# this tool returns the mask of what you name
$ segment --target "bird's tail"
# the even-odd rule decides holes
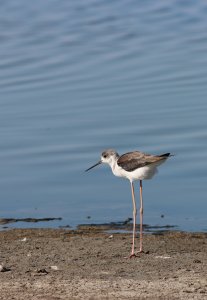
[[[162,159],[167,158],[171,156],[175,156],[173,154],[169,153],[165,153],[161,155],[158,156],[160,157],[164,158]]]
[[[170,156],[170,153],[165,153],[163,154],[158,156],[160,157],[164,157],[162,158],[166,157],[166,158]]]

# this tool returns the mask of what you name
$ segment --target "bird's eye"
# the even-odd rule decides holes
[[[108,156],[106,154],[102,156],[105,158]]]

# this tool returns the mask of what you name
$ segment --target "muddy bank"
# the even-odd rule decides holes
[[[0,218],[0,225],[4,225],[12,223],[23,222],[31,223],[44,222],[53,221],[57,220],[60,221],[63,219],[60,217],[58,218]]]
[[[130,253],[131,241],[131,234],[105,233],[101,231],[86,229],[82,228],[78,230],[50,229],[17,229],[0,232],[0,264],[3,268],[0,273],[0,299],[44,299],[48,300],[69,299],[207,299],[207,233],[193,233],[171,232],[144,235],[144,248],[149,254],[139,254],[136,258],[128,259],[124,257]]]

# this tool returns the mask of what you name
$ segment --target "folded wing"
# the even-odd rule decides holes
[[[119,157],[117,164],[121,167],[126,171],[131,172],[135,170],[136,169],[155,163],[159,162],[159,161],[167,159],[170,155],[170,153],[166,153],[161,155],[156,156],[144,153],[137,151],[133,151],[135,152],[130,152],[126,153]]]

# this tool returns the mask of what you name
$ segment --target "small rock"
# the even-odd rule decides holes
[[[58,266],[50,266],[51,269],[56,271],[59,270]]]
[[[27,240],[27,238],[26,237],[22,239],[19,241],[26,242]]]
[[[113,235],[111,235],[107,238],[112,239],[113,237]]]
[[[11,270],[11,269],[6,267],[2,265],[0,265],[0,272],[6,272]]]

